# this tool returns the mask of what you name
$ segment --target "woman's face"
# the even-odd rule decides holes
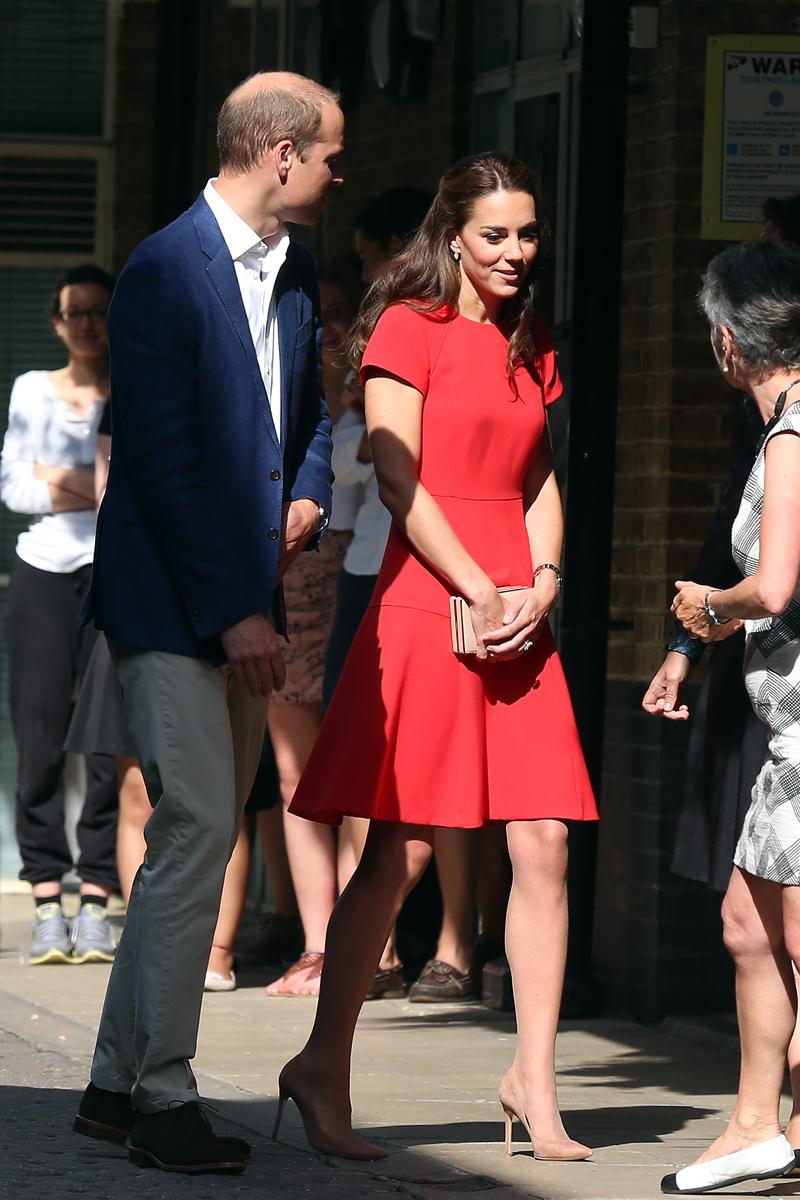
[[[320,283],[321,314],[323,327],[322,346],[323,364],[330,365],[333,359],[340,357],[344,347],[347,333],[353,318],[353,314],[345,290],[338,284],[331,280],[325,280]]]
[[[107,348],[106,315],[111,296],[103,286],[94,283],[70,284],[62,289],[59,296],[59,314],[51,319],[55,333],[64,344],[71,358],[98,358],[106,354]]]
[[[355,251],[361,261],[362,267],[362,282],[368,284],[373,282],[380,274],[387,263],[391,260],[394,251],[390,248],[386,249],[377,241],[366,236],[358,226],[355,231]],[[399,249],[399,239],[397,241]]]
[[[450,243],[450,249],[460,252],[462,270],[479,294],[504,300],[513,298],[523,283],[539,251],[539,230],[534,199],[529,193],[498,191],[477,201],[467,222]]]

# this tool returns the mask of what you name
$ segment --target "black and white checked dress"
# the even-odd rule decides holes
[[[745,685],[756,715],[767,725],[770,735],[767,757],[753,787],[752,800],[734,856],[735,864],[752,875],[786,885],[800,885],[800,588],[781,615],[747,622],[744,667]],[[743,576],[753,576],[759,564],[760,530],[764,502],[765,448],[771,438],[789,432],[800,435],[800,403],[794,403],[772,429],[753,466],[732,531],[733,556]]]

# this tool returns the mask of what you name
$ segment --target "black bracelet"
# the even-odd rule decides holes
[[[705,651],[705,643],[698,639],[694,638],[680,626],[670,638],[666,647],[667,652],[676,652],[686,656],[692,665],[699,663]]]
[[[533,579],[534,583],[543,570],[550,570],[555,573],[557,581],[559,593],[561,592],[563,580],[562,574],[560,568],[555,564],[548,562],[543,562],[536,566],[533,573]]]

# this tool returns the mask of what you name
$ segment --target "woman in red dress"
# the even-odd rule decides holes
[[[554,1052],[567,942],[567,822],[598,817],[566,686],[546,617],[558,600],[563,521],[544,409],[561,393],[552,342],[533,312],[533,268],[539,248],[538,187],[528,167],[507,155],[485,154],[459,162],[446,174],[420,232],[369,291],[352,338],[365,390],[369,436],[382,497],[394,521],[374,596],[359,630],[290,811],[319,822],[338,823],[344,814],[372,818],[364,854],[330,921],[319,1004],[308,1044],[281,1072],[278,1120],[289,1097],[298,1105],[311,1146],[327,1153],[370,1160],[386,1153],[352,1133],[348,1079],[354,1027],[384,944],[401,904],[428,863],[436,826],[475,828],[491,822],[505,822],[513,875],[506,934],[518,1023],[517,1054],[499,1089],[508,1129],[514,1116],[526,1126],[538,1158],[583,1159],[592,1151],[568,1137],[560,1117],[555,1085]],[[467,599],[477,642],[476,656],[457,656],[452,649],[449,609],[451,593]]]

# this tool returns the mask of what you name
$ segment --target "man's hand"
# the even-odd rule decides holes
[[[286,681],[286,670],[277,635],[267,618],[260,614],[253,614],[222,633],[221,638],[225,653],[237,683],[254,697],[260,696],[267,697],[274,691],[281,691]]]
[[[284,506],[283,515],[284,526],[278,565],[278,580],[282,579],[289,566],[316,532],[319,526],[319,505],[311,499],[301,498]]]
[[[678,698],[681,687],[689,675],[691,664],[688,656],[674,651],[670,651],[648,687],[642,702],[643,709],[651,715],[659,715],[672,720],[687,720],[690,715],[688,708],[685,704],[678,705]]]

